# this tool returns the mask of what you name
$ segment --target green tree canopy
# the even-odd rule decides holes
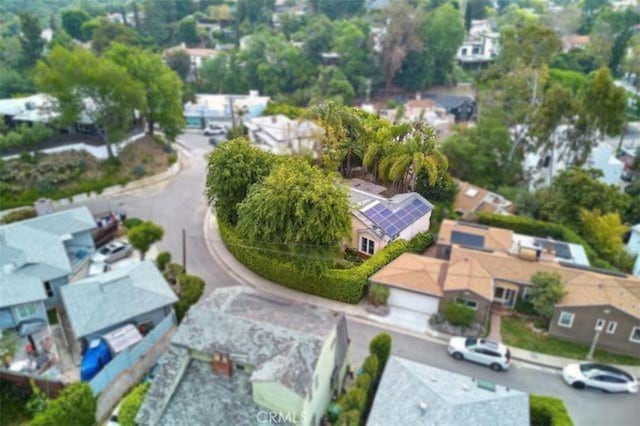
[[[627,99],[625,89],[620,87],[615,86],[610,70],[605,67],[601,67],[596,73],[590,81],[584,93],[583,101],[586,112],[586,117],[591,127],[595,128],[599,137],[620,135],[626,122]],[[597,103],[592,101],[598,99]]]
[[[121,426],[136,426],[135,418],[144,400],[146,394],[150,386],[150,382],[137,385],[122,401],[118,414],[118,421]]]
[[[153,135],[155,123],[157,123],[169,140],[174,140],[185,125],[183,114],[182,98],[181,93],[182,83],[179,77],[167,66],[163,62],[159,55],[146,52],[138,48],[130,47],[120,44],[114,44],[106,55],[110,59],[117,64],[125,68],[129,74],[133,78],[144,87],[145,99],[141,112],[148,124],[149,134]]]
[[[261,182],[251,187],[246,198],[240,205],[238,211],[238,230],[248,240],[255,243],[278,244],[306,247],[332,248],[337,246],[350,234],[351,226],[349,199],[346,188],[338,184],[335,176],[329,175],[299,159],[287,158],[274,168],[272,172]]]
[[[128,237],[129,241],[133,247],[140,251],[141,259],[144,260],[146,254],[150,248],[151,245],[161,240],[164,234],[163,228],[150,221],[146,221],[132,228],[128,233]]]
[[[96,401],[91,388],[88,383],[75,382],[64,388],[57,398],[48,401],[46,408],[43,412],[37,414],[30,424],[36,426],[53,426],[64,425],[93,426],[95,422]]]
[[[564,285],[559,274],[549,272],[539,271],[534,274],[531,279],[533,285],[530,294],[530,301],[538,314],[548,320],[552,317],[556,303],[567,293],[564,289]]]
[[[191,60],[189,54],[183,49],[177,49],[170,52],[166,55],[165,60],[166,65],[178,74],[183,81],[186,81],[190,71],[191,67]]]
[[[364,7],[365,0],[357,0],[341,1],[337,2],[333,0],[310,0],[310,4],[315,12],[323,13],[332,19],[350,16],[354,15],[362,11]]]
[[[144,87],[127,73],[126,69],[103,57],[98,57],[83,49],[68,50],[57,45],[51,52],[46,61],[40,61],[37,65],[35,71],[36,82],[40,90],[56,98],[62,122],[70,124],[76,121],[82,112],[88,115],[98,127],[99,134],[107,145],[109,155],[113,156],[111,143],[120,140],[126,133],[129,128],[134,109],[145,110]]]
[[[245,199],[250,188],[256,183],[261,181],[269,174],[276,159],[273,155],[266,152],[253,145],[244,138],[238,138],[224,143],[217,147],[209,157],[206,187],[208,197],[210,202],[215,201],[216,211],[219,217],[235,225],[238,218],[237,208],[239,204]]]
[[[72,37],[78,40],[87,41],[84,36],[84,34],[81,29],[83,24],[91,19],[89,15],[83,9],[75,8],[63,11],[61,17],[62,21],[62,25],[65,31]]]
[[[369,348],[371,354],[376,356],[378,360],[378,372],[377,377],[381,377],[385,366],[391,354],[392,343],[392,339],[390,334],[386,333],[380,333],[373,338],[370,342]]]
[[[19,13],[21,32],[19,39],[22,48],[23,58],[23,66],[26,68],[31,68],[38,60],[41,56],[45,45],[45,40],[41,37],[42,28],[37,17],[29,13]]]
[[[186,17],[179,22],[176,37],[177,41],[186,43],[188,45],[192,45],[196,44],[200,42],[200,37],[198,33],[197,24],[196,20],[192,17]]]
[[[602,214],[598,210],[592,211],[582,209],[579,216],[581,232],[587,242],[593,247],[597,247],[598,252],[606,259],[614,259],[624,251],[623,236],[627,233],[628,229],[622,222],[620,216],[617,212],[613,212]]]

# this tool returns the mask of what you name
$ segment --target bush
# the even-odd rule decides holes
[[[370,343],[369,347],[370,353],[376,356],[379,363],[378,366],[378,375],[376,376],[381,376],[387,361],[390,355],[391,351],[392,340],[391,336],[387,333],[380,333],[373,338]]]
[[[199,300],[203,293],[205,285],[205,282],[199,277],[191,275],[183,274],[179,277],[179,283],[181,291],[180,298],[175,307],[178,323],[182,320],[189,308]]]
[[[171,153],[167,158],[168,164],[170,166],[177,162],[178,157],[176,153]]]
[[[450,303],[445,304],[444,310],[444,314],[445,318],[451,325],[458,326],[471,327],[473,323],[475,316],[475,311],[472,309],[453,302],[448,302]]]
[[[134,168],[133,172],[134,176],[139,178],[140,177],[144,176],[146,174],[146,170],[144,166],[145,165],[136,165]]]
[[[93,426],[95,422],[96,401],[93,395],[91,387],[87,383],[75,382],[63,389],[56,399],[49,401],[45,410],[37,415],[30,424],[33,426],[52,426],[63,425],[86,426]]]
[[[340,426],[360,426],[361,412],[358,410],[350,410],[342,412],[339,416],[336,424]]]
[[[144,400],[146,394],[150,385],[149,381],[146,383],[137,385],[123,400],[118,413],[118,421],[121,426],[136,426],[135,418]]]
[[[528,315],[531,316],[536,315],[536,313],[532,303],[528,301],[521,298],[518,298],[516,301],[515,308],[514,306],[515,311],[524,315]]]
[[[368,297],[370,302],[375,306],[386,305],[390,292],[389,288],[383,285],[372,283],[369,287]]]
[[[221,236],[227,247],[237,260],[259,275],[269,280],[300,291],[348,303],[356,304],[362,299],[369,277],[407,250],[407,241],[399,240],[393,242],[375,254],[362,264],[349,269],[328,269],[319,273],[305,272],[293,263],[271,257],[254,249],[245,243],[237,234],[234,228],[218,216],[218,220]]]
[[[361,413],[365,407],[366,403],[366,393],[361,389],[357,387],[352,387],[347,393],[344,399],[343,403],[343,407],[344,411],[357,410]]]
[[[174,263],[169,263],[164,270],[163,273],[164,278],[172,285],[177,285],[179,277],[184,273],[184,269],[181,265]]]
[[[532,426],[572,426],[573,423],[566,409],[564,402],[559,399],[551,397],[534,395],[530,395],[529,399],[530,409],[530,421]]]
[[[379,365],[378,357],[374,354],[370,354],[364,361],[362,366],[362,370],[363,374],[368,374],[371,379],[374,383],[377,382],[378,377]]]
[[[131,229],[143,223],[143,222],[141,219],[137,218],[133,217],[135,218],[130,218],[126,219],[123,223],[126,228],[130,230]]]
[[[167,266],[171,261],[171,255],[168,251],[163,251],[158,254],[156,258],[156,262],[157,266],[160,271],[164,271]]]
[[[28,207],[23,209],[15,210],[5,215],[0,218],[0,224],[7,224],[28,219],[38,216],[35,208]]]
[[[428,232],[424,232],[418,234],[411,239],[408,244],[407,250],[412,253],[421,254],[434,243],[434,237],[432,233]]]
[[[364,373],[360,375],[359,375],[354,382],[354,387],[361,389],[365,394],[365,395],[369,395],[369,394],[371,387],[371,382],[372,382],[371,378],[368,373]]]

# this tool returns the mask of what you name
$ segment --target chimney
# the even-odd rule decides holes
[[[233,364],[231,360],[228,355],[218,353],[214,353],[212,361],[212,370],[216,375],[220,375],[225,376],[231,378],[233,370]]]

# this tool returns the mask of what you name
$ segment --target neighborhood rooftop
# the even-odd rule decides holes
[[[164,278],[150,260],[124,267],[93,277],[89,277],[62,288],[62,296],[75,337],[79,338],[129,320],[141,314],[175,303],[178,299]]]
[[[420,425],[463,426],[475,425],[480,426],[494,426],[529,425],[529,399],[526,393],[419,363],[398,357],[392,356],[387,363],[366,425],[373,426],[385,426],[399,423],[397,419],[402,419],[402,424],[406,426]]]

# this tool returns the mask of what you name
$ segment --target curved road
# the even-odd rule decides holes
[[[208,206],[204,192],[206,172],[206,156],[211,150],[208,139],[196,133],[184,133],[179,140],[184,148],[182,159],[182,170],[170,181],[123,195],[80,203],[86,205],[94,212],[122,209],[131,217],[153,220],[164,228],[165,234],[159,249],[171,251],[174,262],[182,263],[182,229],[186,230],[187,266],[188,272],[202,277],[207,282],[206,293],[218,287],[242,284],[228,273],[225,267],[211,257],[203,238],[205,212]],[[353,346],[353,361],[359,362],[366,356],[370,339],[381,331],[389,331],[393,336],[393,353],[403,357],[467,375],[488,380],[533,394],[552,395],[564,400],[576,425],[613,426],[640,425],[640,398],[636,395],[614,395],[591,391],[577,391],[565,385],[557,371],[516,362],[510,372],[496,373],[487,368],[451,359],[442,344],[420,339],[409,334],[387,330],[382,326],[353,318],[349,318],[349,331]]]

